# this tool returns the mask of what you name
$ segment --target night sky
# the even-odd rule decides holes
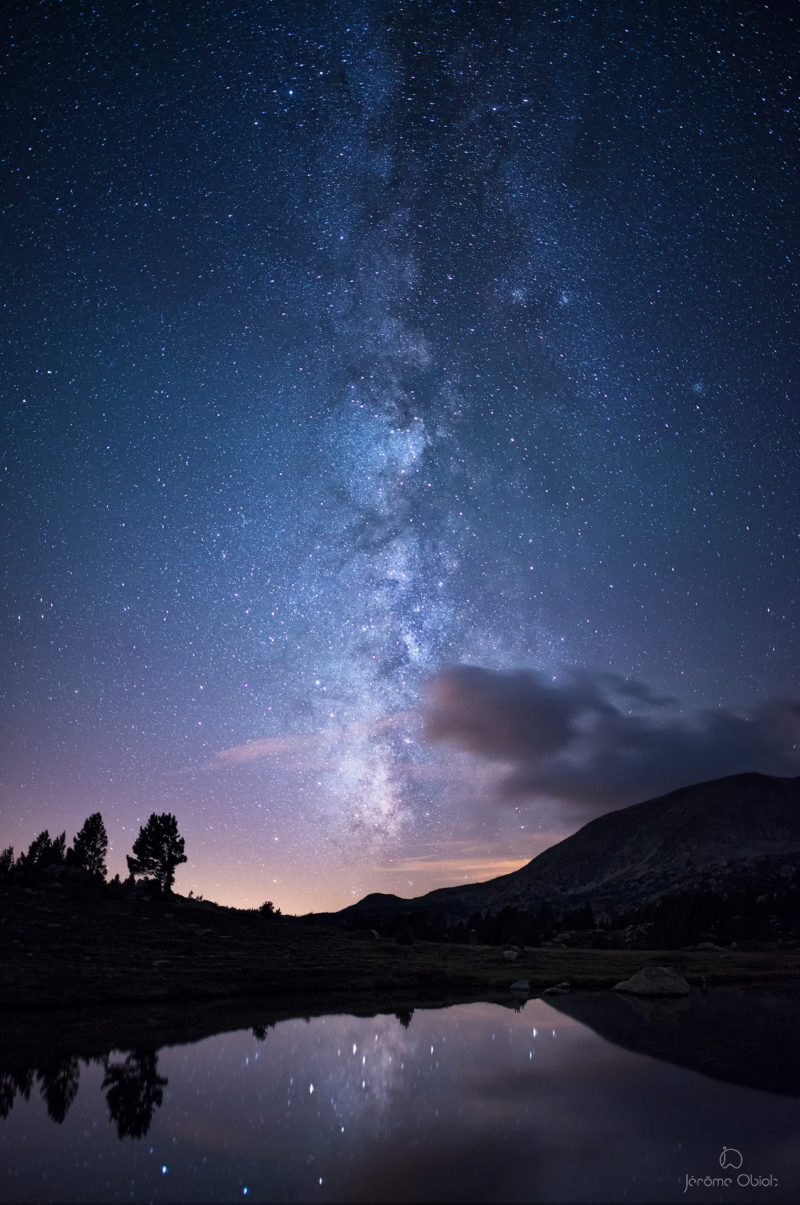
[[[3,56],[2,251],[2,844],[24,849],[43,827],[71,838],[89,812],[103,812],[115,873],[150,811],[174,811],[187,844],[175,889],[250,907],[269,897],[286,912],[340,907],[374,889],[406,895],[509,871],[598,813],[692,782],[742,770],[800,773],[797,614],[800,519],[798,403],[798,26],[787,4],[370,0],[99,4],[49,0],[17,6]]]

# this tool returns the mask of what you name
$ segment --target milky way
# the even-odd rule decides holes
[[[289,909],[341,905],[363,890],[417,891],[520,864],[584,816],[702,773],[745,769],[796,770],[797,504],[797,27],[792,16],[742,5],[460,4],[189,5],[185,19],[161,5],[82,11],[50,2],[20,14],[4,57],[9,136],[3,189],[6,271],[3,428],[5,505],[2,845],[25,846],[41,828],[74,831],[92,810],[104,812],[119,870],[137,827],[154,808],[177,812],[190,857],[177,887],[250,904],[268,895]],[[554,715],[566,717],[562,741],[533,756]]]

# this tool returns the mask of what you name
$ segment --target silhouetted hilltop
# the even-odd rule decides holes
[[[531,913],[544,906],[563,912],[589,904],[596,914],[611,916],[647,905],[673,894],[700,891],[721,894],[764,886],[766,890],[781,884],[795,888],[800,882],[800,777],[781,778],[750,772],[694,785],[596,818],[573,835],[551,847],[518,870],[483,883],[437,889],[411,901],[372,894],[337,915],[352,922],[360,917],[388,915],[395,909],[440,916],[448,926],[466,921],[476,913],[509,908]]]
[[[398,898],[379,894],[372,904],[384,908],[381,918],[352,933],[320,923],[320,918],[279,917],[276,910],[231,908],[162,891],[157,883],[108,884],[65,865],[52,865],[38,876],[6,876],[0,883],[0,1013],[41,1011],[68,1006],[90,1007],[99,1018],[110,1003],[141,1006],[179,999],[204,1010],[208,1001],[244,997],[273,1002],[303,997],[314,1002],[376,998],[397,1007],[443,997],[489,999],[499,993],[511,1006],[510,984],[522,977],[535,993],[569,978],[574,987],[610,987],[642,967],[641,943],[633,950],[624,934],[603,933],[603,948],[552,948],[520,951],[518,961],[508,962],[503,944],[507,934],[492,923],[478,945],[468,941],[463,928],[441,933],[447,942],[416,941],[405,918],[393,931],[393,909],[405,905]],[[748,950],[676,950],[682,939],[670,940],[669,962],[688,980],[740,982],[798,976],[797,942],[775,942],[770,928],[768,942],[757,939]],[[658,933],[650,929],[647,961],[664,964]],[[132,1064],[121,1069],[122,1082],[134,1084],[140,1068]],[[797,921],[800,911],[796,898],[789,898],[785,912]],[[583,932],[570,945],[598,946]],[[770,917],[772,903],[748,911]],[[535,940],[522,939],[540,948],[542,934]],[[736,915],[726,902],[725,915]]]

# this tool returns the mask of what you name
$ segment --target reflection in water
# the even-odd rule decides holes
[[[142,1138],[149,1129],[155,1110],[162,1105],[163,1089],[168,1083],[167,1079],[158,1075],[158,1055],[152,1051],[131,1051],[122,1063],[106,1062],[102,1087],[105,1092],[110,1115],[115,1123],[119,1137]]]
[[[623,1048],[656,1057],[730,1083],[800,1098],[800,1032],[797,995],[787,990],[732,987],[721,987],[679,998],[640,997],[616,992],[582,992],[555,998],[552,1007],[590,1027],[597,1034]]]
[[[37,1073],[41,1094],[46,1103],[48,1115],[52,1120],[62,1124],[78,1090],[80,1071],[77,1058],[70,1057],[53,1066],[45,1067]]]
[[[739,1048],[748,1063],[747,1044],[756,1033],[764,1051],[770,1036],[757,1020],[791,1016],[793,1001],[723,992],[658,1008],[599,993],[585,1006],[579,997],[558,997],[558,1010],[541,999],[508,1007],[474,1004],[366,1017],[343,1015],[260,1022],[183,1045],[150,1047],[143,1043],[96,1058],[52,1058],[34,1070],[15,1067],[0,1078],[0,1104],[8,1116],[0,1126],[0,1200],[267,1201],[544,1201],[793,1201],[800,1198],[800,1101],[727,1083],[611,1044],[575,1018],[582,1008],[591,1008],[609,1031],[608,1016],[636,1018],[619,1032],[665,1057],[682,1031],[692,1067],[702,1042],[692,1037],[687,1019],[720,1026],[720,1043],[729,1042],[747,1015]],[[778,1180],[765,1197],[747,1187],[685,1194],[686,1178],[717,1174],[722,1147],[742,1151],[744,1173]]]
[[[162,1105],[164,1088],[169,1081],[158,1074],[158,1053],[138,1050],[127,1053],[122,1062],[112,1061],[110,1056],[97,1060],[83,1060],[87,1067],[93,1061],[102,1063],[104,1070],[102,1085],[110,1118],[115,1124],[119,1137],[141,1138],[147,1133],[156,1110]],[[0,1117],[8,1117],[17,1096],[28,1102],[34,1081],[38,1083],[50,1119],[59,1125],[63,1123],[77,1094],[80,1080],[80,1060],[76,1057],[67,1057],[56,1063],[49,1063],[39,1068],[11,1068],[0,1073]]]
[[[25,1100],[29,1099],[35,1071],[31,1069],[0,1071],[0,1117],[7,1117],[18,1093]]]

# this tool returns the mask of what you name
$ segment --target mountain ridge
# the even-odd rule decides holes
[[[726,881],[737,882],[745,876],[778,874],[784,861],[792,879],[800,867],[800,777],[785,778],[750,772],[690,785],[597,817],[573,834],[544,851],[517,870],[484,882],[439,888],[410,900],[376,892],[333,915],[349,922],[368,915],[377,918],[405,912],[440,915],[447,924],[462,922],[477,911],[497,911],[507,906],[529,912],[544,904],[564,910],[586,904],[612,915],[679,890],[704,889],[723,891]]]

